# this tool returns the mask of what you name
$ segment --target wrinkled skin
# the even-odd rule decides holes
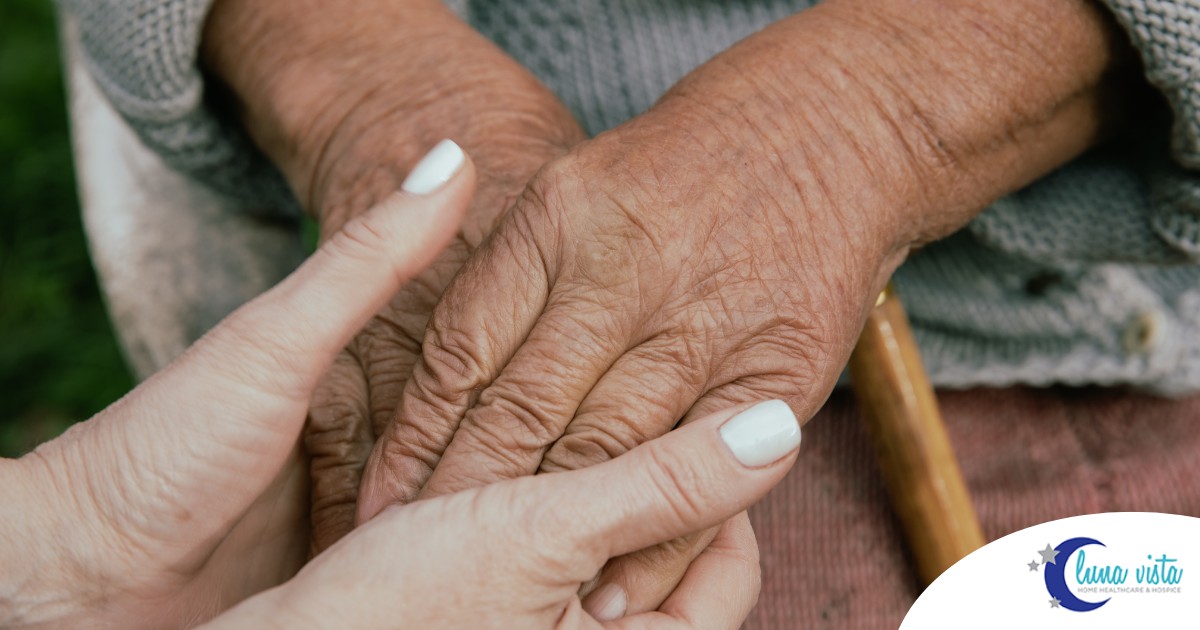
[[[429,313],[453,276],[540,167],[583,139],[584,134],[565,107],[529,73],[434,0],[397,3],[386,0],[363,0],[312,16],[315,6],[299,7],[289,0],[221,0],[215,4],[205,32],[205,62],[239,97],[248,131],[287,178],[300,201],[318,221],[323,239],[337,232],[343,224],[394,192],[423,153],[443,138],[451,137],[474,159],[479,183],[466,217],[454,239],[429,267],[405,286],[344,350],[314,397],[304,443],[311,458],[313,553],[319,552],[351,530],[362,468],[379,431],[390,421],[417,356]]]
[[[464,490],[497,479],[580,468],[613,458],[694,418],[734,404],[773,398],[790,400],[801,418],[811,417],[827,395],[853,343],[868,304],[899,258],[891,244],[862,231],[857,209],[841,207],[785,181],[765,187],[771,165],[758,166],[675,125],[649,119],[595,139],[542,171],[448,290],[434,312],[418,363],[393,424],[381,439],[366,475],[359,515],[364,520],[385,505]],[[659,548],[610,568],[608,576],[637,593],[630,611],[652,610],[669,594],[681,572],[711,538],[709,531]],[[691,166],[708,163],[715,169],[681,176]]]
[[[601,462],[722,406],[770,398],[787,399],[800,419],[812,417],[833,387],[879,290],[911,249],[951,233],[993,200],[1041,176],[1095,143],[1106,116],[1104,78],[1118,51],[1103,15],[1084,3],[965,4],[947,12],[930,3],[910,12],[906,4],[847,0],[821,5],[752,36],[689,75],[647,113],[579,146],[538,173],[492,234],[451,283],[435,309],[395,417],[372,452],[359,498],[358,521],[366,521],[392,501],[410,502],[511,477],[576,468]],[[632,592],[630,612],[654,609],[668,596],[682,570],[712,536],[710,531],[611,565],[599,580],[621,582]],[[980,47],[960,36],[964,29],[1006,34],[1008,47]],[[1068,24],[1059,32],[1033,24]]]
[[[412,501],[516,476],[595,464],[715,408],[742,401],[785,397],[802,420],[811,416],[829,392],[878,289],[911,248],[954,231],[986,204],[1055,168],[1096,142],[1103,113],[1100,85],[1115,57],[1109,26],[1091,3],[1076,1],[955,4],[833,0],[753,35],[688,76],[649,112],[587,143],[553,98],[525,98],[546,92],[522,70],[497,75],[495,51],[448,59],[448,51],[483,51],[445,25],[427,4],[354,3],[329,18],[362,12],[357,28],[325,31],[301,19],[299,43],[318,42],[315,68],[268,68],[255,83],[224,75],[247,102],[248,126],[327,230],[394,187],[420,150],[446,135],[458,139],[479,162],[482,191],[460,239],[420,281],[406,288],[345,352],[314,402],[306,444],[313,458],[315,550],[322,548],[393,501]],[[619,560],[608,575],[637,593],[630,610],[651,610],[665,598],[711,532]],[[258,111],[248,93],[266,83],[266,101],[290,108]],[[354,491],[366,453],[372,453],[355,509]],[[541,163],[573,148],[523,184]],[[400,33],[406,24],[421,24],[418,33]],[[278,50],[306,49],[289,39]]]
[[[339,357],[314,396],[304,442],[311,457],[313,537],[314,551],[321,551],[352,529],[361,473],[374,442],[392,418],[401,394],[420,352],[420,344],[430,313],[450,280],[519,193],[528,179],[545,161],[565,151],[559,144],[564,140],[533,137],[515,142],[513,147],[485,142],[474,151],[479,169],[479,189],[469,209],[466,223],[434,263],[404,287],[366,326]],[[350,151],[373,159],[334,159],[336,165],[354,164],[355,175],[365,167],[382,183],[377,190],[353,195],[353,188],[331,185],[331,194],[321,206],[353,215],[360,206],[398,184],[405,171],[398,166],[403,160],[390,157],[396,152],[386,135],[364,134]],[[322,232],[337,228],[337,219],[322,222]],[[582,132],[568,128],[565,135],[571,137]]]
[[[558,630],[620,628],[717,630],[739,626],[755,603],[760,583],[758,552],[745,509],[781,479],[796,459],[795,442],[784,443],[772,462],[746,468],[721,438],[720,428],[737,410],[725,410],[603,465],[567,473],[514,479],[407,505],[394,505],[314,559],[293,580],[250,600],[216,620],[212,627],[352,628],[554,628]],[[585,610],[576,590],[609,559],[726,520],[716,538],[690,566],[680,585],[658,611],[622,616],[620,602],[594,615]],[[775,432],[775,424],[760,417],[749,428]],[[796,430],[796,419],[785,420]]]
[[[817,398],[805,407],[818,407],[850,345],[866,299],[882,277],[883,251],[868,257],[842,243],[858,239],[849,229],[858,222],[830,207],[816,213],[791,204],[794,189],[783,194],[740,188],[741,171],[703,174],[704,187],[666,183],[663,162],[611,153],[623,140],[612,134],[552,165],[536,179],[435,309],[416,373],[407,386],[398,420],[380,445],[379,478],[393,498],[411,502],[426,493],[451,492],[489,480],[578,467],[612,457],[671,429],[680,419],[734,403],[770,398]],[[656,419],[647,426],[646,410]]]
[[[396,3],[367,1],[344,6],[319,20],[306,19],[290,2],[223,0],[215,6],[206,38],[223,46],[208,50],[208,62],[242,99],[248,129],[288,178],[295,192],[318,219],[323,235],[332,233],[345,221],[395,189],[423,150],[449,135],[476,160],[479,188],[460,233],[431,267],[402,289],[341,355],[314,397],[304,442],[311,461],[312,553],[319,553],[352,529],[361,474],[377,435],[395,416],[399,398],[412,371],[432,307],[461,264],[481,242],[543,164],[583,140],[583,133],[562,104],[527,72],[435,2]],[[640,563],[646,569],[632,571],[647,587],[629,586],[633,596],[661,603],[698,552],[689,546],[686,554],[666,554],[674,561],[659,564],[653,551],[618,561]],[[480,484],[502,479],[481,474]]]

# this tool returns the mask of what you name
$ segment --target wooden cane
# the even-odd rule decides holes
[[[926,586],[953,564],[986,543],[939,411],[935,394],[921,362],[915,340],[902,306],[890,285],[879,297],[853,353],[849,365],[852,382],[880,461],[882,472],[917,565],[919,576]]]

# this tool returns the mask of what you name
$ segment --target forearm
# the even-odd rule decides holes
[[[463,22],[437,0],[300,3],[289,0],[217,0],[206,24],[202,54],[206,66],[230,88],[237,108],[251,136],[284,173],[303,204],[323,222],[338,224],[399,184],[392,181],[330,181],[333,160],[371,150],[346,145],[371,135],[374,128],[386,129],[388,146],[400,176],[436,141],[451,136],[475,156],[479,147],[495,149],[500,138],[508,151],[545,157],[548,143],[564,148],[582,139],[582,132],[564,107],[531,74]],[[476,157],[482,179],[512,177],[527,178],[531,168],[519,154],[508,159]],[[330,189],[340,188],[338,199],[330,199]]]
[[[706,117],[719,131],[713,138],[750,138],[758,157],[747,162],[767,181],[778,181],[798,205],[831,204],[853,206],[887,230],[891,247],[902,250],[943,236],[963,225],[987,204],[1049,172],[1093,145],[1120,115],[1133,67],[1120,34],[1099,8],[1084,0],[950,1],[834,0],[778,23],[723,53],[676,85],[655,108],[660,114]]]

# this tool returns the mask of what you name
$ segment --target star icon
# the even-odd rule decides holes
[[[1037,552],[1041,556],[1043,564],[1056,564],[1056,556],[1060,553],[1048,544],[1045,549]]]
[[[1029,569],[1031,572],[1035,572],[1040,564],[1035,560],[1028,563]]]
[[[1060,608],[1060,600],[1056,598],[1052,598],[1049,602],[1051,608]]]

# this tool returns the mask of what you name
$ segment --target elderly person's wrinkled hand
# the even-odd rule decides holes
[[[413,376],[407,383],[395,420],[375,448],[360,495],[359,518],[365,522],[390,503],[456,492],[501,478],[576,468],[603,461],[721,407],[764,398],[784,398],[802,420],[811,417],[827,397],[844,365],[868,311],[887,279],[911,249],[959,228],[988,203],[1053,169],[1094,143],[1106,123],[1116,45],[1099,9],[1077,1],[952,4],[843,0],[825,3],[753,35],[690,74],[647,113],[576,148],[541,171],[492,235],[457,276],[434,311]],[[685,566],[712,536],[711,532],[615,563],[599,581],[630,591],[629,612],[654,610],[676,584],[671,579],[645,584],[643,567]],[[981,46],[965,32],[1010,44]]]
[[[361,473],[376,437],[392,419],[404,385],[417,358],[428,317],[447,284],[540,167],[585,137],[570,113],[532,74],[455,16],[440,0],[405,2],[366,0],[329,7],[297,5],[290,0],[217,0],[206,23],[204,51],[207,64],[237,96],[247,129],[285,176],[325,238],[393,192],[424,151],[444,137],[453,137],[474,158],[479,186],[457,234],[432,263],[402,287],[341,353],[314,396],[304,442],[311,459],[313,552],[326,548],[352,529]]]
[[[475,172],[456,144],[443,142],[413,171],[400,193],[347,225],[286,281],[226,319],[177,361],[115,405],[18,461],[0,461],[4,573],[0,577],[0,625],[11,627],[78,625],[113,627],[188,627],[212,618],[212,627],[288,627],[595,628],[626,610],[624,592],[608,592],[596,616],[584,612],[578,590],[610,559],[727,521],[711,546],[697,558],[670,599],[654,614],[626,617],[615,627],[722,628],[741,624],[756,600],[760,581],[755,543],[744,510],[787,474],[800,441],[799,423],[785,403],[774,401],[723,411],[659,442],[644,445],[621,459],[585,471],[512,481],[391,509],[322,554],[292,579],[271,589],[298,570],[307,553],[306,474],[298,443],[308,398],[343,343],[449,239],[469,200]]]
[[[439,0],[400,3],[372,0],[341,5],[335,10],[300,10],[289,0],[219,0],[206,23],[205,49],[208,66],[238,95],[247,129],[285,176],[326,237],[393,190],[425,148],[445,135],[460,141],[476,161],[479,185],[461,228],[442,253],[388,302],[341,353],[312,399],[304,443],[311,469],[312,552],[319,553],[353,528],[362,471],[378,435],[395,419],[401,394],[418,358],[429,315],[451,278],[491,231],[537,169],[583,139],[583,133],[564,105],[520,65],[452,14]],[[645,565],[639,579],[653,591],[645,597],[659,601],[657,584],[678,582],[687,564]]]

